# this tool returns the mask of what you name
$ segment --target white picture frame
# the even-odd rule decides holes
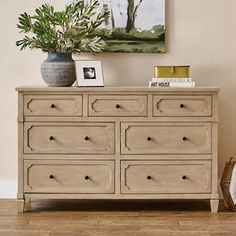
[[[83,60],[85,61],[80,60],[76,60],[75,62],[76,74],[77,82],[77,86],[82,87],[103,87],[104,85],[103,74],[102,65],[101,61],[97,61]]]

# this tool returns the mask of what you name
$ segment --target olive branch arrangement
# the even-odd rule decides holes
[[[35,15],[30,15],[26,13],[21,14],[17,26],[21,33],[25,36],[16,42],[16,45],[22,50],[26,48],[33,49],[40,49],[44,52],[69,53],[69,54],[74,53],[88,52],[97,53],[101,52],[105,47],[105,42],[98,36],[96,36],[96,31],[110,16],[110,11],[104,11],[98,12],[99,4],[98,0],[91,0],[89,5],[82,0],[75,0],[74,3],[67,5],[63,11],[55,11],[54,7],[48,4],[45,4],[35,10]]]

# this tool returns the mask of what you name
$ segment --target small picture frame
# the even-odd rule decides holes
[[[98,87],[102,87],[104,86],[103,73],[102,69],[102,65],[101,61],[88,61],[90,60],[85,61],[77,60],[79,61],[75,61],[76,74],[77,80],[77,86],[82,87],[91,86]]]

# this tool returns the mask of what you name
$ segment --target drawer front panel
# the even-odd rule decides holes
[[[211,100],[211,96],[202,96],[198,95],[194,96],[174,96],[170,95],[166,96],[156,96],[156,94],[153,98],[153,115],[156,116],[165,116],[169,117],[174,116],[178,117],[179,116],[184,116],[188,117],[197,116],[202,117],[211,116],[212,114]]]
[[[82,95],[26,95],[24,98],[24,112],[25,116],[49,116],[47,117],[56,116],[82,116]]]
[[[33,161],[29,160],[24,162],[24,188],[25,192],[50,193],[114,193],[114,161],[45,161]]]
[[[128,95],[130,96],[124,95],[89,95],[89,116],[100,117],[130,117],[134,116],[138,117],[138,116],[142,117],[147,116],[147,96],[145,95]]]
[[[169,162],[165,161],[123,161],[121,165],[121,192],[125,194],[132,193],[141,193],[145,194],[156,193],[211,193],[211,161],[173,161]]]
[[[121,153],[124,154],[211,154],[211,124],[191,123],[121,123]]]
[[[24,152],[29,153],[68,154],[114,154],[114,123],[59,123],[55,124],[51,123],[26,123],[24,129]]]

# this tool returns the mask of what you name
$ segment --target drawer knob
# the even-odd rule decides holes
[[[147,137],[147,141],[151,141],[153,139],[151,137]]]
[[[89,139],[89,137],[87,136],[84,138],[87,142]]]
[[[150,180],[153,178],[151,176],[147,176],[147,179]]]
[[[185,105],[184,104],[180,104],[180,108],[185,108]]]
[[[54,104],[51,104],[51,107],[52,109],[56,107]]]
[[[51,135],[49,138],[50,141],[53,141],[54,139],[53,135],[52,137]]]
[[[54,176],[52,175],[49,176],[50,179],[54,179]]]
[[[116,107],[117,109],[121,108],[119,104],[117,104]]]
[[[188,141],[187,137],[183,137],[182,140],[184,141]]]
[[[85,180],[89,180],[90,179],[89,176],[85,176],[84,178]]]
[[[185,176],[182,176],[182,179],[185,180],[187,179],[187,176],[183,175]]]

